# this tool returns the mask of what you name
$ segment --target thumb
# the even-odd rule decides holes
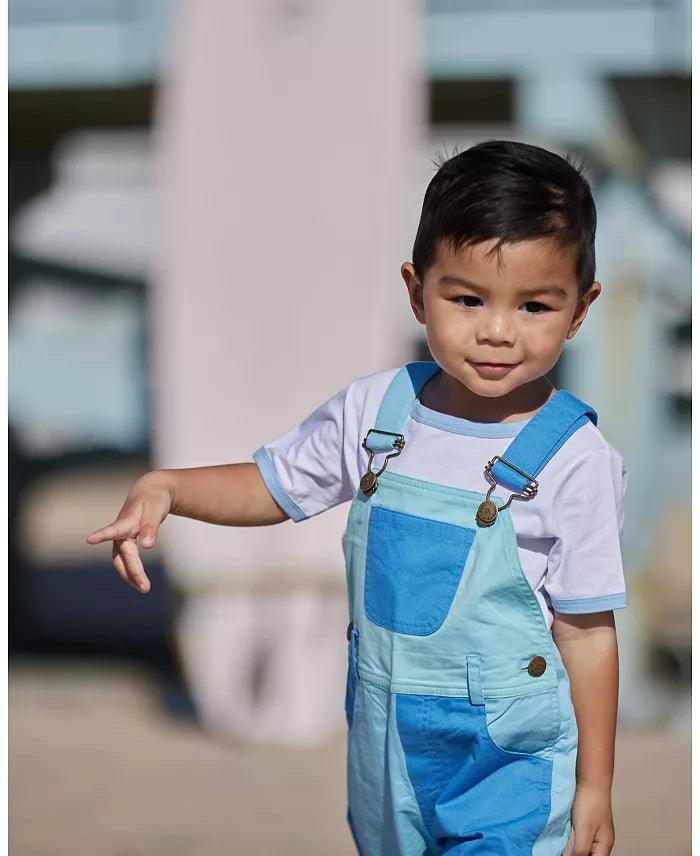
[[[139,533],[138,542],[140,546],[146,549],[152,548],[155,544],[161,520],[146,511],[144,511],[139,528]]]

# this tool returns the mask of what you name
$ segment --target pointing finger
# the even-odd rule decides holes
[[[124,539],[131,536],[136,522],[130,517],[117,518],[118,519],[104,528],[97,530],[87,537],[86,541],[90,544],[97,544],[105,541],[112,540]]]

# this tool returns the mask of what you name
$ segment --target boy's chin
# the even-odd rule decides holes
[[[500,378],[490,378],[482,377],[473,367],[466,365],[459,371],[447,371],[450,375],[473,394],[485,398],[490,397],[497,398],[506,395],[523,384],[508,376]]]
[[[520,385],[518,384],[506,383],[505,380],[482,380],[477,383],[465,384],[473,394],[477,395],[483,398],[499,398],[510,393]]]
[[[499,398],[509,394],[518,388],[537,381],[541,375],[523,378],[518,372],[518,377],[514,376],[518,369],[513,370],[503,377],[499,378],[490,378],[482,376],[469,362],[456,362],[438,357],[431,353],[433,360],[437,362],[443,372],[468,390],[471,394],[484,398]]]

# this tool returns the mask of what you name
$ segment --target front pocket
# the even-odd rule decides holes
[[[485,698],[484,702],[487,733],[496,746],[506,752],[524,753],[534,755],[552,748],[558,737],[561,723],[561,715],[557,688],[553,688],[515,697],[497,698]]]
[[[409,514],[374,505],[369,514],[364,594],[366,614],[373,623],[393,631],[416,636],[426,636],[438,630],[446,618],[460,581],[476,533],[475,529]]]

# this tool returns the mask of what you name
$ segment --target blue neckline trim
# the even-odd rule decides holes
[[[486,438],[511,438],[517,436],[522,429],[528,424],[532,417],[520,421],[496,423],[480,422],[453,416],[429,409],[416,398],[411,408],[410,415],[414,420],[432,427],[462,435]]]

